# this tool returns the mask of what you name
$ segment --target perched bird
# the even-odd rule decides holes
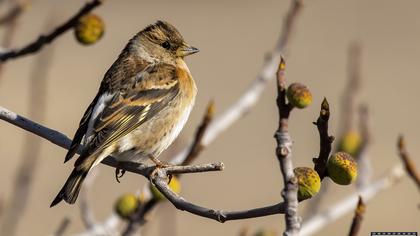
[[[199,51],[197,48],[189,46],[175,27],[165,21],[159,21],[142,30],[130,40],[117,59],[106,73],[101,83],[98,93],[85,112],[73,139],[71,146],[65,158],[65,162],[73,158],[82,142],[84,147],[74,166],[74,169],[58,194],[51,204],[51,208],[62,200],[72,204],[76,201],[83,181],[90,169],[99,163],[108,155],[113,155],[119,162],[144,162],[149,158],[157,162],[156,157],[170,145],[178,135],[185,124],[193,107],[197,90],[195,83],[185,62],[184,57]]]

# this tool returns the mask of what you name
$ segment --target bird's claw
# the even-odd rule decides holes
[[[119,179],[123,177],[126,171],[125,170],[118,167],[117,167],[115,171],[115,177],[117,182],[120,183],[120,180]]]

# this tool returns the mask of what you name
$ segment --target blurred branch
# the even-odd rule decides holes
[[[14,183],[12,193],[1,226],[0,235],[14,235],[17,226],[26,209],[27,204],[31,194],[32,185],[37,168],[40,155],[41,140],[29,134],[26,134],[23,151],[19,165],[14,178]],[[48,73],[52,59],[53,48],[51,48],[40,54],[33,67],[29,83],[29,101],[28,99],[29,110],[28,114],[35,119],[41,121],[45,119],[46,107],[46,97],[48,85],[47,84]]]
[[[69,218],[67,217],[65,217],[61,222],[58,227],[56,231],[54,232],[53,236],[60,236],[64,235],[64,234],[71,222]]]
[[[361,104],[359,110],[359,128],[361,135],[361,145],[358,150],[355,158],[358,164],[358,177],[356,183],[357,188],[362,188],[368,186],[371,180],[372,172],[371,163],[367,155],[368,148],[370,144],[371,135],[370,134],[370,129],[368,120],[369,116],[367,104]]]
[[[348,50],[348,55],[347,78],[347,82],[344,89],[341,100],[341,106],[339,106],[339,112],[340,116],[339,124],[338,137],[342,137],[346,132],[352,129],[352,125],[354,121],[355,111],[355,100],[361,86],[361,45],[357,42],[353,42],[350,46]]]
[[[2,26],[13,22],[16,18],[20,16],[20,14],[24,11],[28,4],[27,2],[16,2],[12,7],[5,15],[1,16],[0,17],[0,26]]]
[[[373,182],[368,186],[364,188],[336,203],[332,205],[324,211],[316,214],[316,215],[307,219],[303,224],[301,230],[301,236],[310,235],[314,234],[342,216],[354,209],[354,207],[357,203],[359,195],[367,202],[372,199],[376,196],[382,191],[387,189],[393,186],[397,183],[404,177],[406,173],[401,165],[395,166],[383,176],[377,180]]]
[[[5,207],[4,204],[4,200],[0,195],[0,221],[2,219],[4,208]]]
[[[23,47],[19,49],[9,50],[6,52],[0,54],[0,61],[3,62],[23,56],[34,53],[42,49],[45,45],[50,43],[64,33],[74,27],[81,17],[91,12],[92,10],[101,5],[104,0],[93,0],[90,2],[86,3],[84,7],[83,7],[73,16],[64,23],[56,28],[51,32],[45,35],[41,35],[34,41]]]
[[[17,30],[18,22],[18,20],[21,14],[16,14],[15,12],[14,16],[7,19],[7,24],[5,24],[5,31],[2,38],[1,43],[2,50],[0,51],[0,55],[2,54],[5,48],[10,48],[14,37]],[[14,8],[18,9],[21,4],[17,0],[13,1],[14,7]],[[4,68],[2,63],[0,63],[0,79]]]
[[[297,194],[298,188],[297,179],[294,174],[292,160],[292,141],[288,129],[288,121],[290,113],[293,108],[291,105],[286,103],[286,84],[284,72],[285,70],[285,62],[283,58],[281,58],[277,74],[277,89],[278,95],[276,100],[279,114],[279,126],[274,136],[277,142],[276,155],[279,162],[283,180],[284,188],[281,194],[284,200],[285,206],[285,217],[286,227],[284,235],[298,235],[300,227],[300,220],[297,213],[298,209],[298,203]]]
[[[113,214],[107,218],[102,224],[95,224],[94,227],[87,230],[83,233],[79,234],[76,235],[78,236],[100,236],[104,235],[115,236],[120,235],[117,231],[117,227],[119,226],[121,222],[120,217],[115,214]]]
[[[82,187],[84,189],[80,192],[79,201],[79,207],[82,221],[86,229],[92,229],[97,223],[94,216],[88,200],[89,190],[90,190],[92,185],[98,174],[99,170],[98,168],[94,168],[94,169],[90,171],[89,175],[86,178]]]
[[[416,168],[415,164],[414,163],[411,159],[407,151],[404,137],[401,135],[398,140],[398,149],[399,155],[404,164],[405,170],[406,170],[408,174],[414,182],[419,190],[420,190],[420,174]]]
[[[289,40],[295,27],[297,18],[303,5],[302,0],[292,0],[291,5],[283,22],[282,30],[280,36],[272,53],[270,53],[263,65],[261,70],[249,87],[236,102],[231,105],[226,111],[217,117],[215,119],[209,126],[206,133],[202,138],[202,145],[207,146],[213,141],[224,131],[237,121],[248,113],[258,100],[268,82],[273,79],[279,64],[280,54],[286,50]],[[175,156],[171,162],[177,164],[182,163],[186,157],[193,144],[192,143],[185,148],[185,149]]]
[[[195,134],[195,136],[189,151],[185,159],[182,163],[181,165],[187,165],[192,163],[198,156],[201,152],[203,150],[204,146],[202,142],[203,137],[205,134],[209,125],[210,125],[213,119],[215,109],[215,105],[213,100],[212,99],[207,106],[206,111],[200,125],[199,126]]]
[[[327,100],[325,97],[321,105],[320,114],[316,122],[313,123],[317,126],[320,138],[320,150],[318,158],[313,159],[314,164],[314,168],[317,172],[322,180],[326,175],[327,177],[326,168],[331,149],[332,142],[334,141],[334,137],[328,134],[328,123],[330,115],[329,105]]]
[[[357,236],[358,232],[359,232],[360,228],[363,218],[366,208],[366,206],[362,200],[362,198],[360,195],[359,198],[355,211],[355,214],[353,218],[349,234],[349,236]]]

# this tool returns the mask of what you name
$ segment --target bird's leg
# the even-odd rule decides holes
[[[123,177],[126,171],[124,171],[126,170],[121,168],[121,164],[119,163],[116,168],[115,171],[115,177],[117,182],[120,183],[120,180],[119,179]]]
[[[166,162],[163,162],[158,159],[155,157],[151,155],[149,155],[150,160],[159,168],[163,168],[172,166],[174,165]]]
[[[173,166],[173,164],[164,162],[161,161],[152,155],[149,155],[150,160],[156,165],[156,169],[152,172],[152,176],[156,174],[155,173],[159,168],[163,168]],[[168,179],[169,177],[168,185],[172,179],[172,175],[168,174]]]

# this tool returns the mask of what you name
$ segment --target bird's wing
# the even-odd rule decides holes
[[[84,114],[79,123],[79,126],[73,138],[72,142],[68,151],[66,155],[64,163],[65,162],[66,162],[72,158],[76,153],[79,147],[83,137],[86,133],[88,128],[88,124],[92,114],[92,112],[94,108],[99,96],[97,95],[86,110]]]
[[[84,152],[75,163],[75,167],[81,165],[81,167],[90,165],[95,162],[101,151],[108,147],[116,141],[132,131],[148,120],[153,117],[169,103],[179,93],[179,83],[176,76],[176,69],[173,65],[165,64],[156,64],[148,67],[133,78],[129,84],[124,84],[124,87],[117,91],[113,95],[102,111],[97,117],[93,126],[93,136],[87,144]]]

